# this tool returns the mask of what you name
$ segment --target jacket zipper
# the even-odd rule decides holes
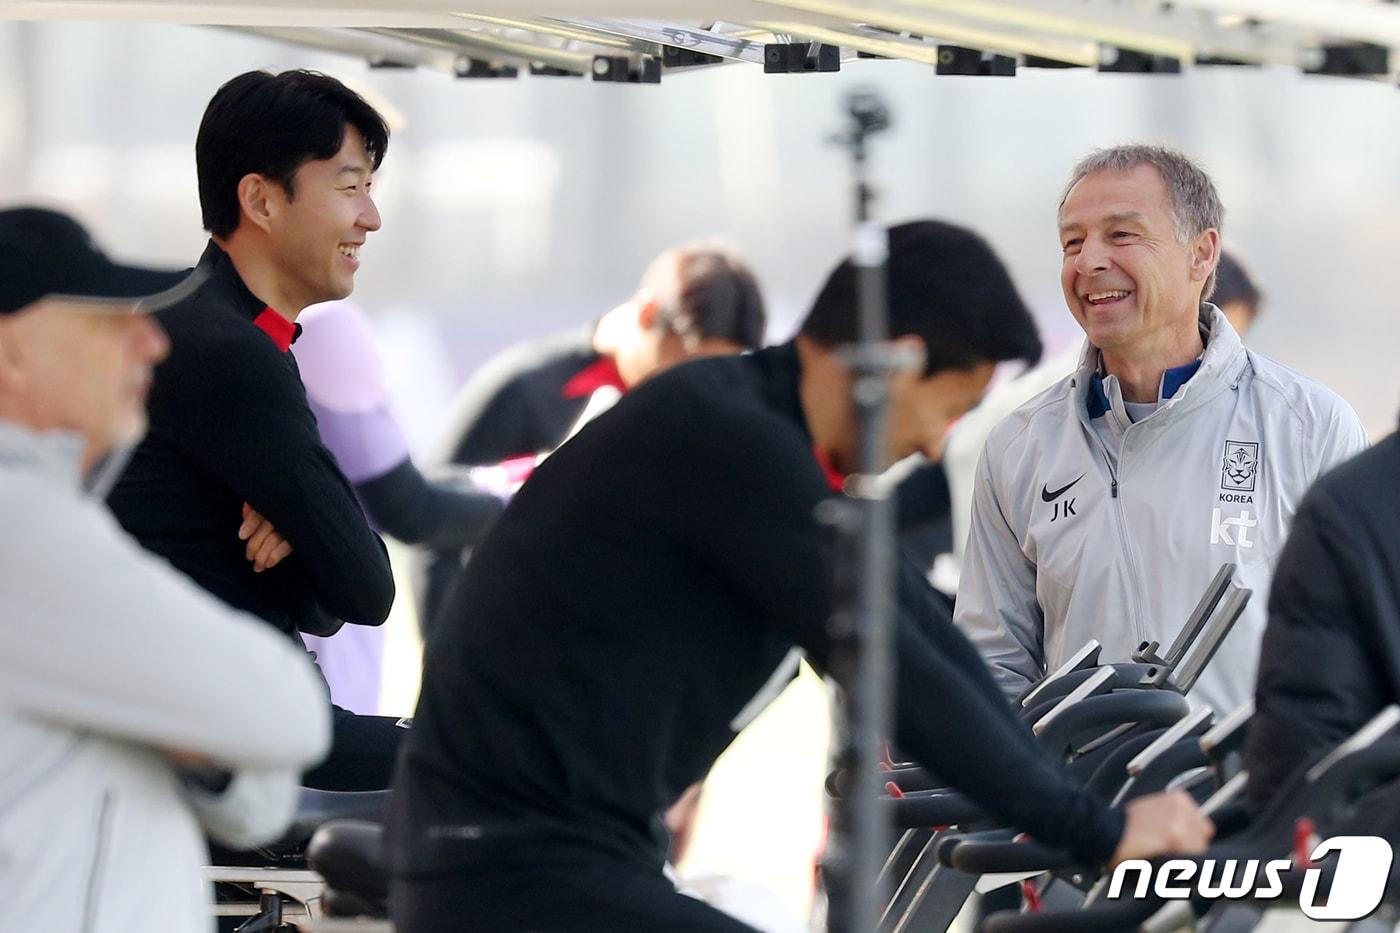
[[[88,874],[83,915],[83,923],[82,930],[86,933],[96,928],[100,907],[101,887],[103,883],[109,839],[112,829],[113,807],[113,793],[109,788],[103,795],[96,821],[93,859]]]
[[[1111,481],[1111,495],[1120,545],[1127,561],[1130,577],[1128,588],[1130,597],[1131,623],[1137,645],[1147,640],[1140,605],[1138,586],[1139,577],[1136,559],[1127,534],[1126,523],[1119,494],[1119,486],[1118,473],[1113,464],[1106,447],[1090,424],[1087,429],[1098,446],[1101,456],[1109,472]]]

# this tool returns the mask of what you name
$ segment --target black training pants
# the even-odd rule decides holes
[[[699,900],[676,891],[670,881],[659,873],[648,873],[599,859],[559,862],[551,860],[535,869],[501,869],[394,880],[390,893],[391,912],[397,933],[474,933],[662,933],[757,933],[751,928]]]

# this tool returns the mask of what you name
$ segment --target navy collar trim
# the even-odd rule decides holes
[[[1159,400],[1170,399],[1194,376],[1201,366],[1202,359],[1198,358],[1182,366],[1168,369],[1162,374]],[[1086,402],[1088,414],[1091,419],[1101,417],[1109,410],[1110,404],[1103,386],[1103,375],[1096,372],[1091,378]]]

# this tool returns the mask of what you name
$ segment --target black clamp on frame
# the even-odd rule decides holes
[[[1172,57],[1152,55],[1147,53],[1104,45],[1102,49],[1102,59],[1098,71],[1108,73],[1158,74],[1181,74],[1182,68],[1180,59]]]
[[[645,84],[659,84],[661,80],[661,61],[655,57],[648,55],[640,55],[635,62],[627,56],[595,56],[592,65],[593,81],[603,82]]]
[[[1014,57],[984,52],[980,50],[950,45],[939,45],[937,49],[938,58],[935,72],[939,75],[1002,76],[1015,76],[1017,64]]]
[[[1388,47],[1367,43],[1322,46],[1320,50],[1321,58],[1315,65],[1304,69],[1305,73],[1323,75],[1349,77],[1364,77],[1383,76],[1389,73],[1389,51]]]
[[[662,53],[661,62],[666,69],[681,68],[719,64],[725,60],[720,56],[675,46],[662,46]]]
[[[1021,57],[1021,66],[1027,68],[1052,69],[1071,69],[1085,66],[1072,62],[1067,62],[1055,59],[1027,54]]]
[[[787,74],[809,72],[840,72],[840,50],[838,46],[809,42],[773,43],[764,45],[764,71],[768,74]]]
[[[561,77],[583,77],[582,73],[580,72],[548,65],[536,62],[530,65],[529,71],[531,75],[538,76]]]
[[[486,79],[515,78],[518,74],[518,66],[506,64],[499,64],[484,60],[467,57],[456,60],[454,68],[455,75],[460,78],[482,78]]]

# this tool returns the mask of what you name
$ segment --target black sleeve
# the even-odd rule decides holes
[[[531,426],[531,415],[524,383],[518,379],[497,387],[490,393],[482,391],[472,383],[465,386],[454,403],[442,443],[442,462],[466,465],[490,464],[511,457],[548,449],[550,444],[536,448],[529,446],[535,440]]]
[[[387,534],[407,544],[423,544],[435,550],[458,550],[479,542],[504,505],[496,496],[445,480],[430,481],[419,471],[410,458],[406,458],[388,472],[354,487],[372,520]]]
[[[465,465],[494,464],[510,458],[553,450],[564,438],[567,431],[582,410],[586,399],[565,399],[561,393],[567,380],[596,356],[591,353],[581,354],[576,352],[553,356],[534,354],[527,359],[491,361],[460,390],[448,416],[443,438],[431,462]]]
[[[184,357],[177,366],[163,366],[159,378],[167,380],[177,444],[187,456],[214,475],[273,524],[295,553],[268,573],[304,573],[320,607],[334,617],[353,624],[380,625],[388,615],[395,593],[386,547],[369,526],[348,480],[323,444],[294,366],[271,346],[254,343],[261,333],[218,340],[190,341],[177,349]]]
[[[1276,569],[1269,599],[1269,620],[1263,637],[1256,693],[1256,714],[1249,726],[1245,758],[1250,777],[1248,799],[1257,804],[1265,803],[1298,768],[1307,766],[1362,725],[1394,697],[1382,659],[1394,656],[1396,633],[1370,617],[1366,595],[1375,587],[1365,573],[1371,543],[1364,540],[1364,522],[1346,519],[1329,483],[1316,487],[1300,507]]]
[[[946,472],[941,462],[930,462],[917,467],[898,484],[893,495],[896,514],[896,524],[900,531],[948,519],[951,511],[951,496]]]
[[[1036,745],[994,685],[984,662],[929,595],[918,571],[903,567],[898,586],[899,612],[895,631],[897,743],[905,750],[993,814],[1049,845],[1066,848],[1093,862],[1108,861],[1123,831],[1123,817],[1092,796]],[[656,443],[675,445],[670,455],[687,464],[677,482],[708,485],[723,492],[714,498],[676,494],[678,533],[719,576],[746,594],[759,614],[781,628],[823,670],[829,666],[831,644],[826,629],[831,610],[833,551],[831,535],[815,521],[814,508],[829,492],[811,452],[788,424],[752,418],[737,417],[684,426],[688,439],[664,431]]]

